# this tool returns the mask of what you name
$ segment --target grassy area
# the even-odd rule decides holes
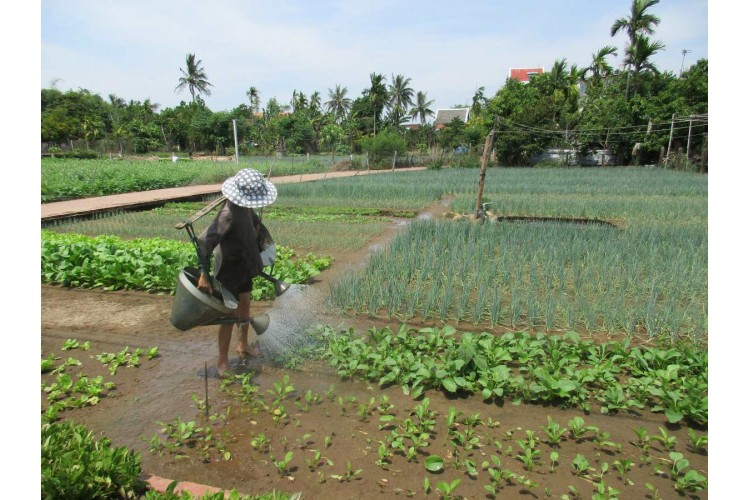
[[[596,225],[502,223],[477,226],[467,222],[417,221],[387,249],[373,256],[367,268],[357,275],[349,275],[331,289],[333,302],[343,308],[366,314],[411,319],[437,319],[443,322],[470,322],[476,325],[555,330],[573,329],[677,337],[685,336],[697,341],[704,341],[707,331],[707,179],[703,176],[660,170],[613,169],[569,169],[565,170],[493,169],[486,175],[485,194],[497,214],[618,220],[622,229]],[[424,172],[424,183],[455,194],[451,209],[469,214],[476,203],[466,171]]]
[[[41,162],[41,202],[47,202],[182,186],[220,183],[237,172],[238,168],[254,168],[265,174],[270,173],[274,176],[322,172],[330,170],[330,164],[313,160],[309,161],[252,163],[242,162],[239,166],[231,161],[214,162],[205,160],[197,161],[181,160],[175,163],[168,159],[160,160],[128,160],[112,159],[81,160],[50,158],[43,158]]]
[[[705,338],[707,326],[707,180],[706,176],[654,169],[617,168],[533,169],[493,168],[487,172],[484,194],[496,215],[590,218],[617,221],[618,228],[593,225],[506,223],[476,227],[468,223],[441,221],[417,221],[387,249],[374,255],[367,269],[358,275],[349,275],[333,289],[333,300],[339,307],[372,315],[465,322],[492,327],[572,329],[677,337],[686,336],[698,341]],[[358,250],[388,225],[384,213],[411,215],[445,195],[453,196],[451,210],[466,213],[473,211],[478,173],[477,169],[449,169],[437,171],[407,172],[279,185],[278,203],[264,209],[263,217],[277,242],[301,252],[325,253]],[[56,225],[53,230],[93,235],[114,234],[125,238],[152,237],[188,240],[185,233],[172,227],[204,204],[172,204],[147,212],[118,214],[89,221]],[[198,233],[212,220],[209,215],[194,225]]]

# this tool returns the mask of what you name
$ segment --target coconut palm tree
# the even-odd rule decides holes
[[[325,104],[327,111],[333,115],[336,122],[340,124],[349,112],[352,104],[352,99],[345,97],[348,91],[347,87],[341,87],[340,85],[336,85],[335,90],[328,89],[328,95],[329,99]]]
[[[182,91],[187,87],[191,95],[193,103],[195,101],[196,93],[210,96],[211,92],[208,87],[213,85],[208,80],[205,71],[201,66],[202,60],[195,61],[195,54],[187,54],[186,59],[186,69],[180,68],[183,76],[179,78],[179,83],[174,92]]]
[[[428,107],[433,104],[434,100],[427,100],[427,96],[426,92],[418,91],[416,95],[416,102],[413,107],[410,114],[411,118],[419,118],[421,125],[424,125],[426,121],[426,118],[434,115],[434,111]]]
[[[404,113],[412,103],[412,100],[414,93],[413,89],[408,86],[411,81],[411,78],[406,78],[402,75],[392,76],[391,83],[388,89],[389,99],[389,104],[391,108],[400,108]]]
[[[376,135],[376,123],[382,112],[383,108],[388,101],[388,93],[385,82],[385,76],[381,74],[372,72],[370,75],[370,87],[364,91],[370,102],[373,113],[373,135]]]
[[[318,114],[321,108],[321,99],[319,91],[315,91],[310,95],[309,105],[310,111],[314,114]]]

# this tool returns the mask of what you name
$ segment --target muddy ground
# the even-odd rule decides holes
[[[295,370],[282,369],[265,360],[247,361],[232,355],[232,362],[237,373],[251,373],[267,405],[273,399],[268,391],[288,373],[295,390],[283,401],[289,417],[274,423],[271,412],[240,403],[211,376],[207,381],[209,420],[195,402],[206,397],[204,370],[216,361],[216,327],[199,327],[182,333],[169,324],[173,297],[142,292],[116,292],[70,289],[41,285],[41,348],[43,356],[75,357],[84,363],[71,371],[89,376],[103,375],[116,383],[116,389],[95,406],[66,411],[60,416],[84,424],[97,434],[109,437],[115,445],[126,446],[141,453],[144,473],[184,481],[191,481],[250,494],[278,490],[303,493],[303,498],[379,498],[424,496],[424,479],[430,479],[430,496],[437,498],[437,483],[461,479],[454,494],[468,498],[486,498],[489,475],[481,469],[477,477],[451,468],[436,474],[425,471],[423,454],[415,462],[398,455],[378,467],[378,447],[393,428],[381,428],[380,415],[373,407],[363,410],[374,397],[376,406],[386,395],[394,406],[391,413],[404,420],[418,403],[395,387],[380,388],[377,384],[342,380],[323,363],[308,363]],[[594,477],[580,478],[571,472],[571,462],[578,452],[584,454],[597,472],[606,461],[610,470],[603,476],[607,485],[620,491],[619,498],[650,498],[644,483],[652,483],[664,499],[678,497],[668,474],[655,472],[655,465],[666,471],[668,453],[657,441],[651,446],[651,464],[635,449],[633,427],[642,426],[655,436],[661,427],[677,437],[677,448],[690,462],[690,466],[708,476],[708,456],[689,451],[686,426],[668,426],[662,414],[622,414],[611,416],[534,405],[484,404],[479,397],[447,398],[443,393],[427,392],[431,409],[436,412],[437,437],[431,437],[427,453],[442,456],[447,463],[455,458],[446,442],[445,416],[450,405],[467,415],[479,413],[483,422],[475,428],[482,447],[464,451],[460,459],[473,461],[479,469],[482,462],[497,454],[503,466],[540,484],[524,489],[517,481],[503,482],[499,497],[559,498],[573,486],[587,499],[594,491]],[[382,236],[357,253],[335,256],[334,264],[305,289],[295,289],[290,298],[252,304],[253,313],[268,312],[273,320],[263,344],[266,352],[285,346],[272,340],[293,322],[295,329],[302,323],[356,328],[359,332],[381,324],[340,316],[325,307],[324,298],[331,280],[365,262],[369,253],[387,243],[403,224],[395,223]],[[548,415],[565,427],[575,415],[611,434],[610,440],[622,445],[622,452],[596,447],[591,440],[564,442],[559,450],[542,442],[539,463],[530,473],[516,456],[526,430],[534,430],[541,439]],[[187,450],[187,458],[149,452],[149,440],[156,435],[163,439],[160,423],[178,420],[211,426],[222,438],[232,460],[224,460],[216,450],[206,463],[195,448]],[[120,367],[112,377],[95,355],[127,348],[159,348],[159,357],[148,361],[144,355],[138,368]],[[90,351],[60,350],[66,339],[92,342]],[[614,460],[633,460],[632,468],[623,478],[613,469]],[[286,471],[279,472],[274,464],[290,450],[294,455]],[[266,451],[254,448],[250,441],[263,434],[270,445]],[[446,207],[438,204],[422,217],[438,216]],[[548,454],[559,451],[558,465],[552,471]],[[307,405],[303,398],[308,389],[317,401]],[[321,451],[321,461],[312,464],[315,449]],[[49,384],[52,379],[45,375],[41,379]],[[707,498],[706,490],[695,498]],[[513,453],[502,453],[511,445]]]

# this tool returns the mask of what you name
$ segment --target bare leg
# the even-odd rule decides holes
[[[260,352],[257,348],[253,348],[248,341],[249,324],[245,323],[240,325],[239,329],[237,350],[239,354],[254,356],[259,356]],[[251,299],[250,292],[239,293],[239,298],[238,313],[240,318],[250,318],[250,303]]]
[[[230,323],[231,324],[221,324],[219,328],[218,340],[219,352],[219,358],[217,364],[217,368],[220,377],[231,372],[228,355],[232,332],[234,325]]]

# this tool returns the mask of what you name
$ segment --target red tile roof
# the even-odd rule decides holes
[[[540,74],[544,73],[544,68],[540,67],[535,68],[511,68],[509,74],[510,78],[518,80],[522,82],[529,82],[529,73],[536,73]]]

